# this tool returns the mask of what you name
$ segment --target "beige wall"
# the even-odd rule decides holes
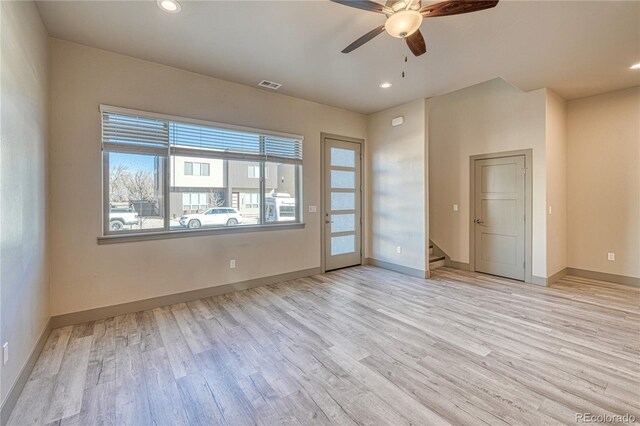
[[[568,148],[567,156],[568,230],[568,267],[640,278],[640,88],[634,88],[568,102],[567,106]],[[607,252],[615,252],[616,261],[607,261]]]
[[[428,204],[428,184],[426,178],[427,150],[427,119],[426,100],[421,99],[368,116],[367,167],[368,207],[366,215],[368,221],[366,257],[424,271],[428,268],[427,256],[428,224],[427,220]],[[396,127],[391,127],[391,119],[399,116],[404,116],[404,125]],[[402,253],[397,253],[397,246],[402,247]]]
[[[355,113],[232,83],[92,48],[53,39],[50,43],[51,65],[51,286],[51,314],[56,315],[299,270],[320,267],[320,213],[307,214],[309,204],[320,206],[320,132],[326,132],[361,138],[365,137],[367,117]],[[101,233],[101,168],[99,107],[101,103],[116,106],[304,135],[304,205],[306,229],[185,238],[97,246],[96,239]],[[228,269],[231,258],[236,260],[236,269]]]
[[[546,110],[546,167],[547,175],[546,180],[547,204],[547,277],[554,275],[567,267],[567,205],[566,201],[567,193],[566,177],[567,157],[566,104],[565,100],[552,91],[547,89]]]
[[[0,3],[1,26],[0,150],[0,342],[9,342],[9,362],[0,368],[0,397],[3,402],[42,332],[49,318],[49,293],[47,252],[47,144],[47,36],[34,3],[30,2],[4,2]]]
[[[525,149],[533,149],[533,205],[532,272],[534,276],[546,277],[546,205],[545,129],[546,89],[525,93],[501,79],[496,79],[428,100],[429,116],[429,233],[431,240],[456,262],[469,263],[469,157],[475,155]],[[453,204],[459,204],[459,211],[453,212]]]

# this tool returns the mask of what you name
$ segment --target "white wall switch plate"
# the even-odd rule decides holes
[[[315,205],[309,205],[309,208],[308,209],[309,213],[316,213],[317,211],[317,209]]]
[[[402,248],[401,246],[397,246],[396,250],[398,254],[401,254],[402,252]]]
[[[458,204],[453,204],[453,211],[457,212],[458,210],[459,212],[459,208]]]
[[[548,214],[551,215],[552,213],[552,207],[550,206],[548,206]]]
[[[230,269],[234,269],[236,267],[236,263],[234,259],[233,259],[231,260],[230,261]]]
[[[7,364],[7,363],[9,359],[9,343],[7,342],[6,341],[3,345],[3,365]]]
[[[615,261],[615,253],[610,253],[612,252],[608,253],[607,258],[608,261]]]

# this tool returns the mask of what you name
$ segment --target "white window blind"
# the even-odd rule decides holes
[[[285,162],[302,162],[302,144],[300,140],[285,138],[281,138],[270,136],[265,136],[265,156],[271,161],[278,160],[282,160]]]
[[[133,115],[114,114],[109,112],[102,112],[102,139],[103,149],[107,151],[132,151],[163,155],[168,152],[169,140],[168,123],[165,121]]]
[[[263,160],[278,161],[297,164],[302,164],[302,143],[300,139],[277,137],[255,133],[198,125],[169,122],[169,138],[173,153],[179,155],[195,155],[200,156],[205,155],[216,158],[230,158],[244,160]]]
[[[194,149],[211,151],[224,153],[247,154],[260,155],[260,135],[236,131],[232,131],[205,126],[171,122],[170,125],[170,138],[173,147],[177,149]]]
[[[281,136],[255,130],[232,129],[212,124],[196,124],[183,122],[178,119],[160,118],[158,114],[144,113],[102,106],[102,141],[104,150],[130,150],[157,154],[164,152],[170,147],[171,153],[177,155],[261,161],[265,160],[297,164],[302,164],[302,138]]]

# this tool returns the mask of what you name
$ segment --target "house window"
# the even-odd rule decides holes
[[[248,168],[248,178],[260,178],[260,165],[249,165]],[[265,168],[265,179],[269,179],[269,170]]]
[[[260,201],[259,200],[259,194],[257,193],[247,193],[245,194],[244,195],[244,207],[248,209],[258,209]]]
[[[302,137],[259,131],[220,124],[101,106],[102,122],[103,179],[105,183],[104,206],[104,235],[181,230],[194,232],[199,229],[234,226],[263,226],[284,221],[301,223]],[[197,176],[206,178],[195,179],[184,176]],[[268,215],[268,205],[275,214]],[[218,214],[209,214],[214,209]]]
[[[183,210],[186,211],[190,210],[192,211],[205,210],[209,207],[207,199],[209,194],[205,193],[183,193]]]
[[[184,165],[184,174],[188,176],[210,176],[210,167],[209,163],[185,162]]]

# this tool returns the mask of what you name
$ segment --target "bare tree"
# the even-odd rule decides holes
[[[130,200],[128,192],[125,183],[130,172],[126,166],[119,164],[119,165],[112,167],[109,174],[109,189],[110,187],[109,196],[110,202],[124,202]]]
[[[217,191],[213,190],[215,191],[211,191],[210,196],[211,194],[211,203],[213,207],[220,207],[224,206],[226,201],[221,191]]]
[[[129,173],[126,175],[125,186],[128,192],[129,200],[142,200],[151,201],[154,197],[154,179],[150,171],[138,170],[133,173]]]
[[[154,180],[153,175],[150,171],[138,170],[133,172],[125,165],[120,164],[110,168],[109,179],[109,196],[110,202],[130,202],[136,200],[141,200],[150,201],[154,199]]]

